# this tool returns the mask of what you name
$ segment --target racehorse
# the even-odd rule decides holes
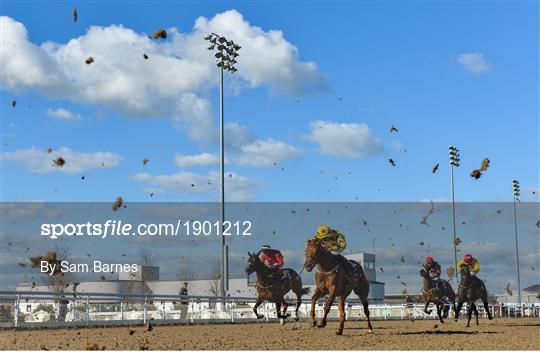
[[[324,306],[324,313],[323,317],[317,326],[322,328],[326,326],[327,316],[336,297],[338,300],[339,318],[340,322],[337,335],[342,335],[345,321],[345,300],[353,290],[362,302],[367,321],[369,332],[372,332],[368,303],[369,283],[365,275],[362,267],[358,262],[350,261],[355,267],[355,269],[352,277],[347,275],[346,268],[342,266],[345,258],[338,255],[333,254],[321,245],[320,239],[309,239],[306,246],[304,267],[310,273],[316,266],[316,288],[312,298],[310,315],[312,327],[316,327],[315,314],[315,305],[318,299],[328,295],[327,299]]]
[[[287,312],[288,305],[283,297],[291,290],[297,295],[297,302],[294,321],[299,321],[298,312],[301,302],[301,297],[309,292],[309,288],[303,288],[301,278],[295,270],[288,268],[281,269],[277,271],[269,268],[260,260],[259,253],[252,253],[248,252],[249,258],[245,270],[247,276],[256,271],[257,281],[256,285],[258,294],[258,298],[253,309],[258,320],[265,316],[257,312],[258,308],[265,300],[276,304],[277,318],[284,319],[290,316]],[[281,312],[281,306],[283,306],[283,312]]]
[[[439,288],[435,287],[433,280],[429,275],[429,273],[424,271],[421,275],[423,278],[423,298],[425,303],[424,310],[425,314],[431,314],[432,310],[428,310],[429,303],[434,303],[436,307],[438,316],[441,323],[444,323],[443,316],[445,319],[448,315],[449,306],[446,310],[443,301],[446,296],[452,303],[454,310],[456,309],[455,302],[455,298],[456,296],[454,291],[447,281],[440,279]]]
[[[461,275],[461,279],[459,284],[457,297],[458,299],[457,307],[455,311],[455,316],[456,322],[459,316],[459,313],[464,302],[467,302],[468,308],[468,321],[467,326],[469,328],[473,310],[476,318],[476,325],[479,325],[478,315],[478,311],[475,304],[475,300],[481,299],[483,303],[485,311],[486,311],[490,320],[493,318],[489,310],[487,296],[488,298],[487,290],[483,281],[475,276],[471,275],[469,266],[464,266],[460,269]]]

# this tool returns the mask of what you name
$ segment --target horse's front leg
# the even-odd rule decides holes
[[[473,304],[472,302],[468,302],[467,317],[468,317],[467,326],[468,327],[470,327],[470,321],[472,317],[473,308]]]
[[[327,320],[327,316],[335,299],[333,292],[331,293],[329,293],[329,297],[328,298],[325,302],[324,309],[324,313],[322,318],[318,325],[319,328],[322,328],[326,326]]]
[[[290,314],[287,314],[287,311],[288,305],[284,298],[283,301],[281,303],[283,307],[282,317],[285,319],[286,318],[290,316]]]
[[[427,314],[431,314],[432,310],[428,310],[428,307],[431,301],[430,300],[429,298],[428,300],[426,300],[424,308],[424,312]]]
[[[311,305],[310,314],[310,318],[312,327],[315,327],[316,325],[315,314],[315,306],[317,302],[317,300],[323,296],[323,294],[321,290],[317,288],[314,293],[311,300],[312,300]]]
[[[342,335],[343,333],[344,325],[346,317],[345,308],[345,297],[343,296],[339,296],[338,299],[339,320],[340,321],[338,331],[335,333],[338,335]]]
[[[259,314],[257,310],[258,310],[258,308],[262,303],[264,300],[264,298],[260,296],[259,296],[253,308],[253,312],[254,312],[258,320],[264,317],[264,315],[263,314]]]
[[[460,300],[458,300],[457,308],[456,306],[455,309],[455,321],[457,321],[458,320],[461,309],[464,302]]]
[[[440,303],[437,303],[437,314],[441,323],[444,323],[444,321],[442,317],[443,313],[444,305],[442,302],[438,302]]]

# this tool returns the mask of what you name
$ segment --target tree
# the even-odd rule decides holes
[[[195,280],[196,276],[189,261],[185,260],[184,257],[182,257],[179,264],[178,271],[176,275],[177,278],[181,281],[187,282],[189,286],[190,281]]]
[[[69,271],[63,272],[61,269],[61,264],[64,260],[69,262],[70,255],[70,251],[68,247],[56,246],[48,250],[46,254],[29,258],[31,263],[32,268],[39,269],[43,283],[48,287],[50,292],[57,298],[58,308],[58,315],[57,319],[60,321],[64,321],[67,311],[67,304],[69,301],[65,300],[65,291],[71,286],[73,294],[75,295],[77,283],[77,274]],[[54,269],[49,268],[45,272],[41,271],[41,261],[46,261],[49,265],[53,265]]]

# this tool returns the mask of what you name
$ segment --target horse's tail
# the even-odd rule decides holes
[[[309,294],[310,290],[310,288],[308,287],[302,287],[301,292],[301,296]]]

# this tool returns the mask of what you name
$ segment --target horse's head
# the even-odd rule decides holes
[[[460,268],[461,280],[461,285],[464,286],[468,286],[469,283],[472,277],[471,273],[470,272],[470,267],[467,265],[464,266]]]
[[[323,249],[320,243],[320,240],[316,239],[308,239],[306,246],[305,255],[305,261],[304,266],[308,272],[311,272],[314,267],[319,263],[320,255]]]
[[[248,276],[252,273],[257,271],[260,266],[261,262],[258,253],[252,253],[248,252],[248,257],[249,255],[248,261],[245,268],[245,272]]]

